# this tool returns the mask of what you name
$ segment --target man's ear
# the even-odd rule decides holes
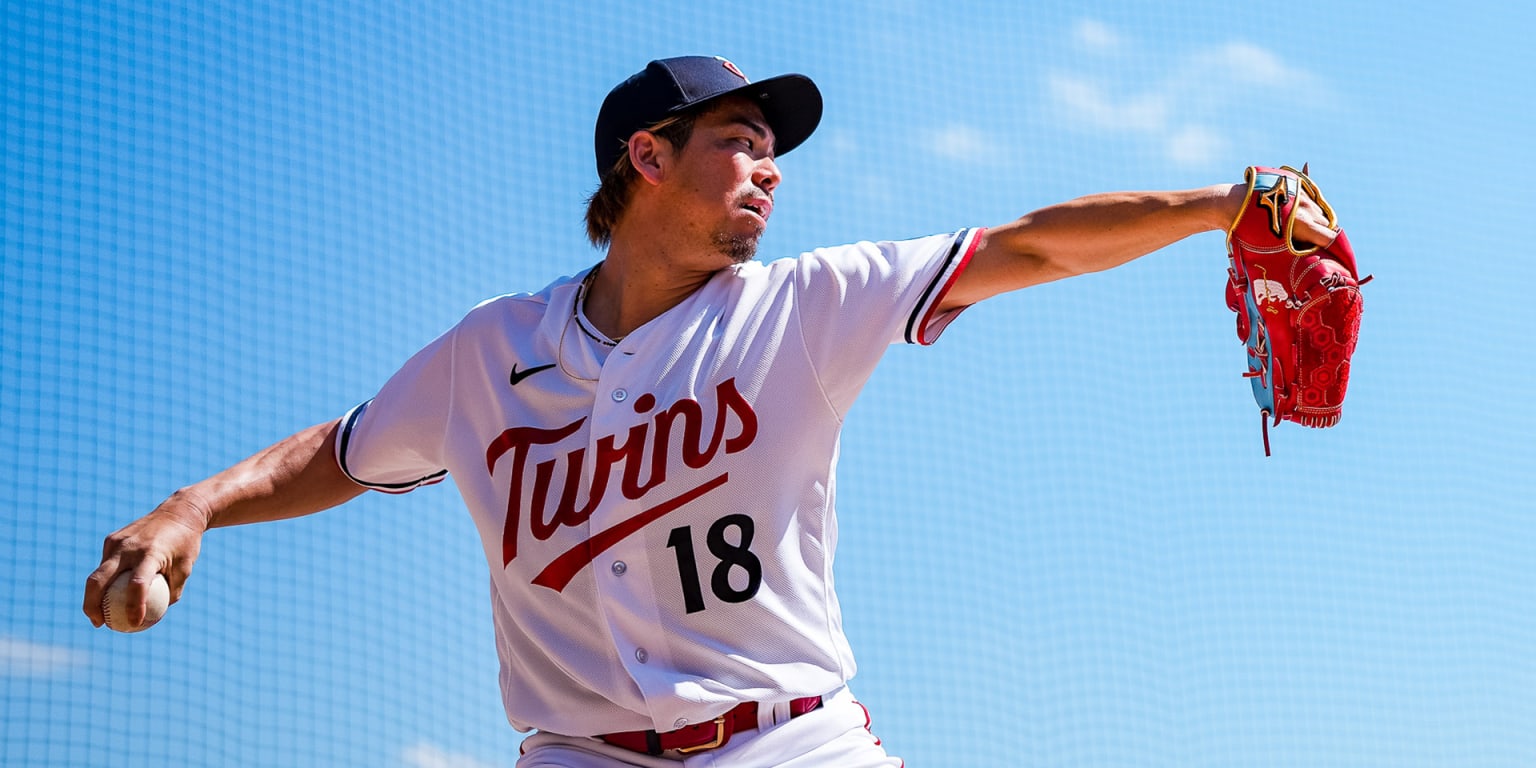
[[[635,133],[630,137],[628,144],[629,159],[639,175],[648,182],[654,185],[660,183],[671,161],[672,149],[670,143],[650,132],[641,130]]]

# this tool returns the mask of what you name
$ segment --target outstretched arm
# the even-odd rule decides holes
[[[173,602],[179,598],[199,552],[202,536],[209,528],[298,517],[336,506],[361,494],[364,489],[351,481],[338,467],[333,454],[337,423],[329,422],[303,430],[209,478],[175,492],[150,513],[106,537],[101,564],[86,581],[83,610],[95,626],[103,625],[102,598],[108,586],[123,572],[133,572],[127,620],[137,625],[144,616],[144,597],[156,573],[163,573],[169,582]]]
[[[1153,192],[1119,192],[1090,195],[1034,211],[1010,223],[988,230],[970,263],[942,302],[941,309],[957,309],[1005,292],[1081,274],[1114,268],[1197,233],[1225,229],[1233,222],[1245,197],[1246,185],[1224,184],[1190,190]],[[1334,236],[1320,207],[1304,196],[1297,218],[1296,238],[1323,246]]]

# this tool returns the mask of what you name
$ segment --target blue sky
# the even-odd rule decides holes
[[[651,58],[688,53],[726,54],[753,77],[803,71],[822,86],[828,109],[818,134],[789,157],[764,257],[865,238],[898,238],[1004,222],[1038,206],[1097,190],[1194,186],[1238,179],[1245,164],[1309,163],[1374,280],[1343,422],[1329,431],[1280,426],[1266,460],[1223,287],[1221,237],[1203,234],[1121,269],[1028,290],[969,309],[933,349],[893,348],[847,423],[840,480],[839,590],[861,671],[854,683],[887,746],[911,765],[1528,765],[1536,761],[1536,530],[1526,334],[1533,318],[1524,170],[1532,166],[1531,10],[1498,3],[1163,3],[683,3],[660,14],[636,3],[466,2],[438,4],[218,5],[5,3],[0,291],[0,465],[14,498],[0,513],[0,751],[5,765],[304,764],[474,768],[513,765],[518,737],[500,713],[482,556],[467,516],[447,484],[397,498],[369,497],[311,519],[211,533],[186,596],[157,628],[131,637],[91,629],[77,606],[103,537],[177,488],[366,398],[411,353],[488,295],[535,288],[596,261],[580,230],[581,202],[592,189],[591,124],[605,91]]]

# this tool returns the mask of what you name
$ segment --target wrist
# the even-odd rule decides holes
[[[1218,184],[1203,189],[1202,202],[1204,206],[1204,222],[1208,230],[1228,231],[1236,221],[1241,212],[1247,191],[1247,184]]]
[[[200,533],[205,532],[213,526],[213,507],[206,497],[193,487],[189,486],[178,490],[156,509],[155,513],[175,521]]]

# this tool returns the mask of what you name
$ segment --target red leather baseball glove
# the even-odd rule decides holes
[[[1305,171],[1285,166],[1278,169],[1254,166],[1246,169],[1248,190],[1241,210],[1228,232],[1229,276],[1226,292],[1227,306],[1237,313],[1237,334],[1246,346],[1249,378],[1261,413],[1266,457],[1270,452],[1268,429],[1284,420],[1312,427],[1331,427],[1339,421],[1358,335],[1363,304],[1360,287],[1371,278],[1359,278],[1354,252],[1333,211]],[[1299,243],[1292,238],[1298,201],[1305,194],[1322,209],[1337,236],[1329,245],[1320,247]]]

